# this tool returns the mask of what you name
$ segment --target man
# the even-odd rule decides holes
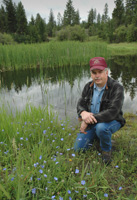
[[[112,134],[120,129],[125,124],[125,120],[123,117],[122,107],[124,98],[124,93],[123,86],[118,83],[117,81],[112,79],[108,75],[107,63],[103,57],[95,57],[90,60],[90,69],[92,81],[86,84],[83,90],[82,95],[78,102],[77,107],[77,112],[80,120],[82,121],[80,129],[80,132],[77,137],[74,147],[75,151],[86,150],[91,146],[96,137],[99,139],[100,145],[102,152],[102,158],[104,163],[107,164],[111,162],[111,147],[112,149],[111,138]]]

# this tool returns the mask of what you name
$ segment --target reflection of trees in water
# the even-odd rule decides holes
[[[20,92],[18,91],[22,90],[22,86],[27,85],[25,86],[29,87],[33,84],[32,83],[36,81],[40,86],[41,84],[41,82],[47,83],[50,81],[51,84],[55,84],[57,83],[61,84],[64,81],[66,81],[73,87],[75,79],[77,78],[81,79],[83,71],[83,69],[89,68],[89,65],[88,67],[78,66],[64,66],[66,67],[47,68],[39,69],[41,68],[31,69],[27,69],[15,71],[10,71],[4,72],[0,74],[1,86],[1,88],[6,88],[9,90],[10,90],[14,87],[16,92]]]
[[[29,87],[35,82],[41,85],[42,83],[46,84],[50,81],[51,84],[63,84],[64,81],[66,81],[70,84],[71,88],[74,86],[74,81],[77,79],[80,83],[82,76],[83,78],[83,74],[90,78],[89,67],[90,66],[64,66],[66,67],[47,68],[39,69],[41,68],[31,69],[20,70],[16,71],[12,71],[0,73],[1,87],[2,88],[6,88],[10,90],[14,87],[17,93],[18,92],[23,89],[22,88],[25,84],[28,88]],[[137,87],[137,56],[117,56],[108,61],[108,65],[111,71],[111,77],[117,80],[118,79],[120,78],[126,92],[129,91],[132,100],[135,96],[136,91]],[[44,88],[42,85],[42,90],[44,90]]]
[[[110,63],[111,77],[115,79],[117,79],[121,77],[121,81],[123,85],[126,92],[128,91],[130,92],[130,96],[132,100],[135,96],[137,88],[137,56],[116,56],[118,57],[113,57],[113,59],[111,59]]]

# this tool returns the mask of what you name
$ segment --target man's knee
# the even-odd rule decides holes
[[[98,123],[96,126],[96,135],[100,138],[104,133],[105,132],[107,131],[105,125],[105,123]]]

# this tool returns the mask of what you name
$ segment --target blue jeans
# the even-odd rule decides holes
[[[112,134],[119,130],[121,127],[121,126],[120,122],[114,120],[110,122],[100,123],[99,123],[92,125],[91,124],[87,130],[86,129],[87,134],[82,133],[78,133],[74,146],[74,150],[77,151],[83,150],[88,150],[90,146],[92,146],[93,143],[96,138],[98,138],[100,142],[100,146],[102,150],[107,152],[111,150],[112,146],[111,142],[111,138]]]

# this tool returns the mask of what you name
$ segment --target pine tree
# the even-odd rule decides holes
[[[94,22],[95,24],[96,16],[96,9],[92,9],[89,11],[88,18],[88,27],[93,26]]]
[[[17,5],[13,4],[12,0],[3,0],[4,5],[5,3],[6,8],[7,22],[7,28],[9,33],[15,33],[16,31],[16,6]]]
[[[75,11],[74,7],[73,6],[72,0],[68,0],[67,4],[66,5],[66,10],[64,11],[63,20],[63,25],[66,26],[70,25],[74,25]]]
[[[0,32],[2,33],[7,32],[7,17],[6,12],[3,6],[1,6],[0,11]]]
[[[50,11],[48,25],[48,36],[52,37],[54,32],[55,27],[56,25],[53,12],[52,9]]]
[[[115,2],[115,7],[112,14],[112,17],[114,21],[115,27],[116,28],[119,26],[124,24],[125,20],[125,11],[124,7],[123,0],[117,0],[113,1]]]
[[[126,0],[126,25],[133,23],[135,23],[136,25],[137,21],[137,0]]]
[[[28,33],[27,32],[27,20],[24,8],[21,2],[19,2],[17,8],[16,12],[17,22],[17,33],[22,34]]]

